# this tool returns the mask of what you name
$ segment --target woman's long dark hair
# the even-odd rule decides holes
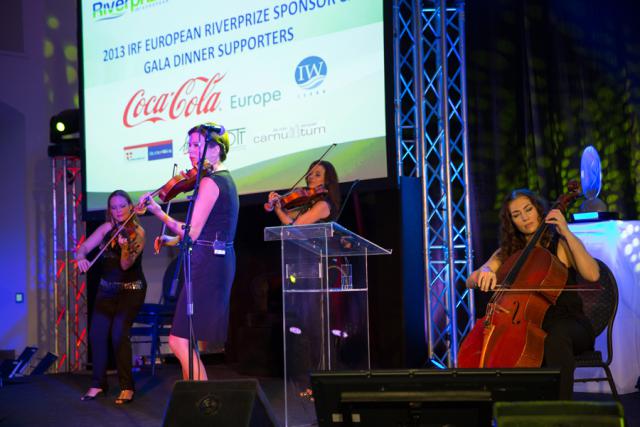
[[[547,201],[535,193],[528,189],[517,189],[510,192],[505,198],[499,213],[500,225],[500,245],[499,258],[503,261],[517,251],[525,247],[526,243],[526,237],[514,225],[509,208],[510,203],[519,197],[527,197],[536,210],[541,224],[548,212],[548,205]],[[551,239],[551,231],[547,230],[542,237],[540,243],[546,247]]]
[[[328,196],[332,204],[330,218],[334,218],[340,210],[341,199],[338,176],[334,166],[328,161],[320,160],[322,161],[315,161],[311,163],[307,171],[307,175],[310,173],[311,169],[317,165],[324,167],[325,173],[325,179],[324,186],[328,193]]]
[[[131,197],[126,191],[122,190],[114,190],[108,197],[106,215],[106,221],[114,224],[113,219],[111,215],[110,207],[110,203],[113,197],[118,196],[122,197],[127,200],[129,206],[133,207],[133,203]],[[131,220],[132,223],[139,225],[139,221],[134,209],[133,217]]]

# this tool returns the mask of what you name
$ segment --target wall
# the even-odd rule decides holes
[[[4,320],[0,326],[0,348],[20,349],[33,339],[28,338],[29,327],[28,312],[33,287],[29,286],[30,272],[29,254],[30,250],[28,224],[31,217],[29,210],[32,206],[32,194],[27,185],[31,178],[31,171],[38,161],[29,156],[31,149],[42,136],[42,132],[38,117],[42,115],[42,37],[37,37],[37,31],[24,38],[23,43],[3,43],[3,49],[0,53],[0,67],[3,77],[0,82],[0,155],[3,161],[5,179],[13,183],[8,189],[0,218],[3,231],[3,243],[0,255],[0,268],[4,273],[4,282],[0,288],[0,307]],[[1,18],[11,25],[0,25],[0,38],[14,41],[22,39],[23,27],[23,16],[21,3],[13,1],[7,5],[8,14]],[[34,4],[29,17],[34,21],[42,21],[43,4]],[[23,304],[14,303],[16,292],[24,293],[26,300]]]
[[[51,284],[49,278],[51,211],[50,161],[47,156],[49,118],[58,111],[73,107],[77,100],[76,41],[75,2],[48,0],[34,0],[27,2],[9,0],[3,2],[3,13],[0,21],[0,65],[3,77],[0,81],[0,155],[3,161],[5,179],[9,185],[0,219],[2,223],[3,241],[0,264],[6,282],[0,287],[0,309],[5,320],[0,325],[0,347],[20,350],[27,345],[37,345],[48,351],[51,312],[41,309],[49,304]],[[17,291],[25,294],[25,302],[21,304],[13,302]]]

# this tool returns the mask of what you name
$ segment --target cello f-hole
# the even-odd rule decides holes
[[[515,325],[520,323],[520,321],[516,321],[516,319],[520,309],[520,302],[518,301],[514,301],[514,304],[513,304],[515,308],[512,318],[512,322],[511,323]]]

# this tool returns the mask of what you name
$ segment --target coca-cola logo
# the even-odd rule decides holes
[[[123,114],[123,123],[125,127],[131,128],[146,122],[154,123],[167,120],[174,120],[182,117],[186,118],[195,115],[201,115],[215,112],[219,105],[222,92],[216,88],[223,79],[225,74],[216,73],[211,79],[202,76],[191,78],[180,85],[176,91],[162,93],[158,95],[148,95],[145,89],[140,89],[135,92],[126,104]]]

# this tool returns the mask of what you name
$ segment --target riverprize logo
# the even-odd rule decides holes
[[[309,56],[301,61],[296,67],[295,76],[296,83],[303,89],[310,90],[315,88],[322,84],[327,75],[327,66],[324,60],[317,56]]]
[[[122,17],[127,13],[139,12],[149,7],[158,5],[166,2],[169,0],[112,0],[108,1],[94,1],[91,5],[91,10],[93,21],[101,21],[114,19]]]

